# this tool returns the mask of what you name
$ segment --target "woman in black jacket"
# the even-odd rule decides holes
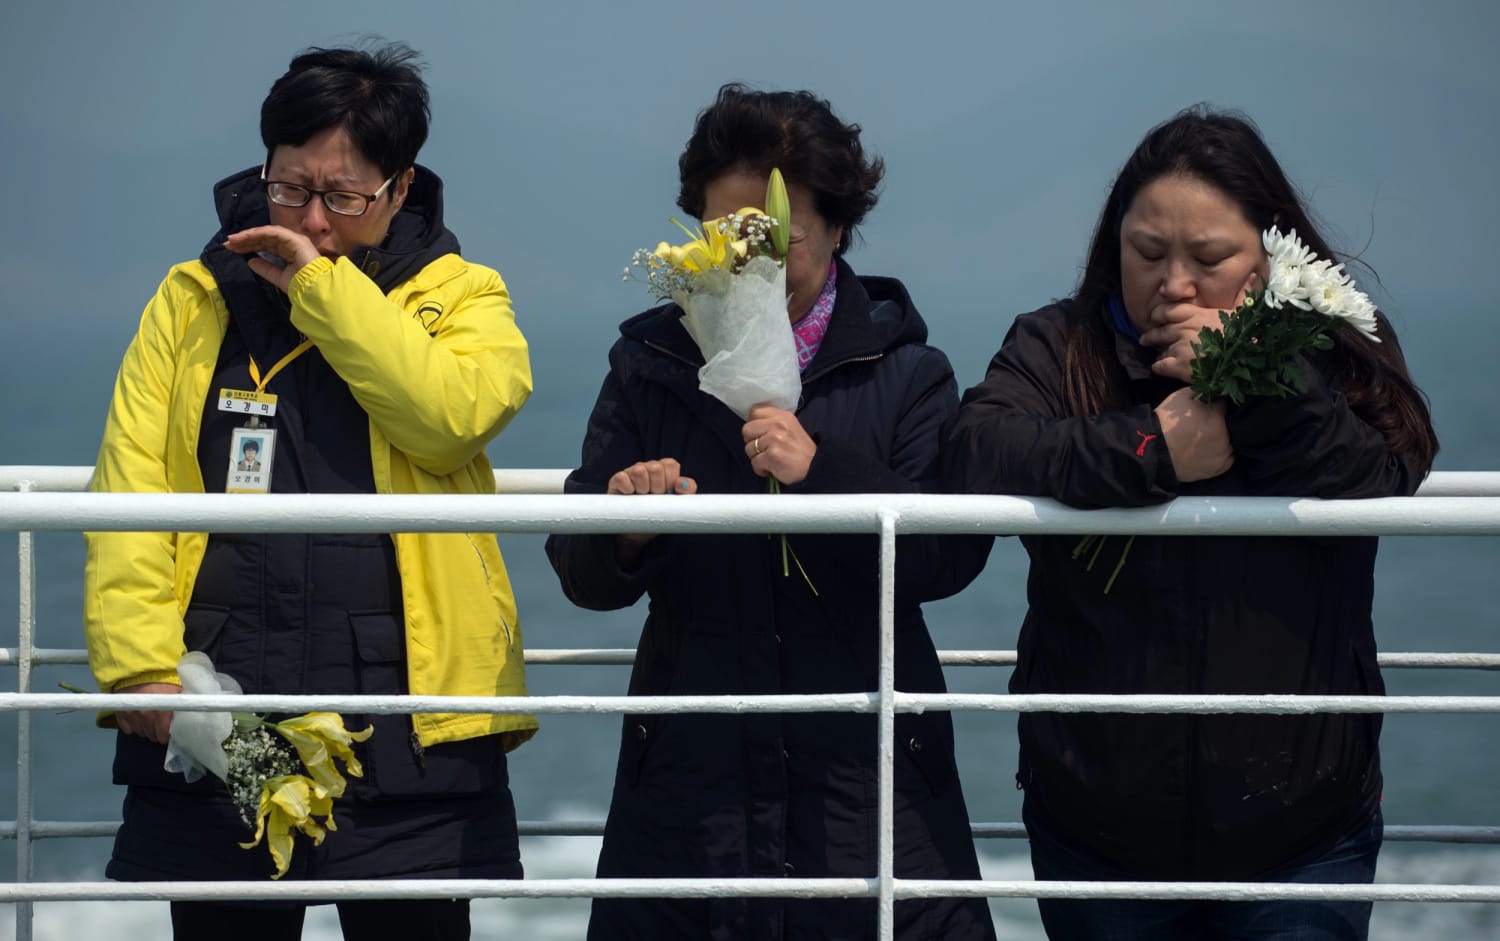
[[[1262,230],[1294,231],[1321,259],[1334,257],[1252,123],[1240,116],[1192,108],[1149,132],[1125,165],[1101,214],[1080,286],[1071,298],[1018,318],[987,371],[944,430],[943,478],[956,491],[1048,496],[1077,507],[1141,507],[1185,495],[1287,495],[1340,498],[1412,494],[1429,469],[1437,446],[1423,398],[1410,379],[1389,321],[1378,317],[1378,344],[1345,326],[1333,330],[1333,348],[1301,361],[1307,389],[1299,395],[1206,405],[1191,397],[1192,342],[1268,273]],[[1020,718],[1020,782],[1037,878],[1371,882],[1380,840],[1379,715],[1319,715],[1304,717],[1030,713]],[[1012,692],[1382,694],[1370,615],[1376,538],[1116,537],[1076,558],[1074,536],[1025,537],[1032,568]],[[1296,925],[1299,938],[1364,938],[1370,913],[1369,903],[1238,903],[1041,901],[1049,937],[1129,938],[1271,938]]]
[[[680,161],[681,209],[702,220],[761,204],[772,167],[784,173],[791,202],[791,244],[786,263],[789,317],[802,355],[802,401],[796,412],[756,405],[746,421],[699,388],[700,351],[681,324],[682,310],[671,303],[625,321],[588,427],[580,467],[567,479],[569,493],[765,493],[772,474],[788,492],[914,492],[936,488],[939,426],[957,407],[957,387],[945,355],[926,344],[926,327],[901,284],[893,279],[858,277],[842,259],[857,225],[873,205],[884,167],[864,155],[857,126],[841,123],[827,103],[806,92],[759,93],[729,84],[700,116]],[[594,610],[627,607],[646,594],[651,600],[629,688],[631,695],[824,693],[871,690],[876,686],[878,655],[877,537],[790,535],[790,547],[805,573],[784,570],[780,541],[762,534],[666,535],[552,535],[547,551],[570,600]],[[599,876],[868,877],[876,874],[876,719],[848,714],[781,715],[626,715]],[[902,877],[973,879],[979,875],[946,712],[897,716],[895,873]],[[874,935],[875,907],[870,900],[721,899],[595,900],[590,939],[810,938],[863,939]],[[981,570],[990,540],[908,536],[899,540],[896,592],[898,689],[941,692],[944,680],[918,605],[959,591]],[[984,939],[994,936],[984,899],[902,901],[895,910],[901,938]]]

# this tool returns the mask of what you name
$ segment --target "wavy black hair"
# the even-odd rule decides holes
[[[779,168],[788,183],[802,185],[813,194],[816,211],[829,225],[842,227],[842,235],[834,253],[842,255],[852,242],[856,228],[878,201],[878,188],[884,174],[883,160],[867,157],[860,140],[860,125],[841,122],[828,102],[807,91],[760,92],[735,82],[721,86],[713,104],[698,114],[693,132],[679,159],[680,192],[678,206],[701,221],[707,186],[728,172],[742,169],[767,177],[772,168]]]

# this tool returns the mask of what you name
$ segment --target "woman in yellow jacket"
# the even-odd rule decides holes
[[[441,182],[414,160],[427,132],[428,96],[412,51],[397,44],[373,50],[313,49],[295,59],[261,106],[265,165],[229,177],[214,190],[221,226],[197,261],[174,266],[150,303],[121,366],[92,485],[97,492],[492,493],[495,483],[483,449],[517,412],[532,389],[527,351],[498,273],[464,261],[442,220]],[[418,695],[525,695],[521,638],[512,592],[493,534],[361,534],[88,533],[85,619],[91,667],[105,692],[179,693],[177,666],[186,650],[200,650],[250,693],[410,693]],[[288,879],[520,878],[521,870],[505,754],[534,734],[537,722],[529,715],[345,716],[347,726],[376,729],[359,751],[365,772],[334,805],[338,830],[316,846],[299,838]],[[273,868],[267,854],[238,847],[252,836],[221,782],[211,776],[192,782],[163,768],[171,712],[119,711],[101,720],[118,728],[114,780],[129,787],[108,874],[124,880],[266,878]],[[345,937],[468,938],[465,900],[340,903]],[[305,910],[301,905],[172,903],[176,938],[297,938]]]

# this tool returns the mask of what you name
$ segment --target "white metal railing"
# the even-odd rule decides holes
[[[1174,696],[919,694],[894,690],[894,564],[898,533],[1107,534],[1500,535],[1500,473],[1435,474],[1417,497],[1359,501],[1252,498],[1183,499],[1146,509],[1075,511],[1048,500],[997,496],[878,495],[637,497],[559,496],[562,471],[499,471],[500,496],[230,495],[83,494],[88,468],[1,467],[0,492],[0,530],[20,534],[20,604],[17,647],[0,649],[0,663],[18,667],[17,693],[0,695],[0,709],[18,716],[18,802],[16,822],[0,825],[0,834],[17,840],[17,883],[0,887],[0,902],[17,902],[17,938],[31,938],[31,903],[69,900],[326,898],[331,890],[346,898],[768,897],[865,897],[878,899],[880,940],[892,938],[894,900],[933,897],[1306,899],[1500,903],[1500,885],[1301,885],[1264,883],[959,881],[894,878],[892,779],[895,713],[928,710],[1305,714],[1315,712],[1500,713],[1500,696]],[[31,841],[36,838],[105,835],[115,824],[31,820],[29,715],[32,711],[116,708],[124,705],[195,712],[239,708],[291,712],[317,707],[370,713],[522,711],[541,714],[871,712],[879,716],[879,858],[875,878],[673,879],[429,880],[371,883],[36,883],[31,881]],[[521,533],[639,531],[645,521],[657,532],[736,531],[875,533],[880,534],[881,652],[878,688],[873,692],[808,696],[575,697],[165,696],[31,693],[31,670],[39,663],[81,663],[81,651],[35,649],[33,531],[162,531],[319,532],[486,531]],[[1381,665],[1500,669],[1500,655],[1386,654]],[[1389,827],[1388,838],[1500,842],[1500,827]],[[631,650],[532,652],[529,663],[629,662]],[[1014,651],[947,651],[945,664],[1014,664]],[[527,825],[522,832],[598,832],[593,820]],[[1018,824],[975,824],[976,836],[1023,836]]]

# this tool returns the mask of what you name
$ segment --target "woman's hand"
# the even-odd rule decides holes
[[[762,404],[753,407],[742,430],[746,454],[755,473],[762,477],[772,476],[782,484],[789,485],[798,483],[806,477],[817,447],[793,413],[770,405]]]
[[[118,711],[114,714],[118,727],[122,732],[146,738],[159,744],[167,744],[173,712],[168,711]],[[177,684],[159,683],[147,683],[124,688],[116,692],[124,694],[180,694],[183,688]]]
[[[1183,388],[1166,397],[1155,409],[1178,481],[1188,482],[1215,477],[1227,471],[1233,465],[1234,457],[1225,420],[1225,403],[1221,400],[1207,405],[1194,398],[1190,389]]]
[[[697,492],[697,482],[692,478],[682,475],[679,462],[671,457],[652,461],[638,462],[612,475],[607,484],[606,494],[693,494]],[[637,558],[646,544],[655,538],[655,534],[622,534],[617,537],[617,556],[622,563],[629,564]]]
[[[1157,358],[1152,366],[1152,373],[1187,383],[1192,382],[1192,363],[1196,356],[1192,348],[1204,328],[1223,329],[1219,308],[1201,307],[1192,303],[1160,304],[1151,310],[1149,317],[1151,326],[1141,333],[1141,344],[1158,350]],[[1253,291],[1260,280],[1259,275],[1253,271],[1239,293],[1241,298]]]
[[[267,225],[244,230],[230,235],[223,244],[231,251],[242,254],[261,253],[280,259],[284,264],[279,265],[258,254],[248,260],[251,270],[286,294],[293,278],[304,266],[319,257],[320,253],[306,236],[281,226]]]

